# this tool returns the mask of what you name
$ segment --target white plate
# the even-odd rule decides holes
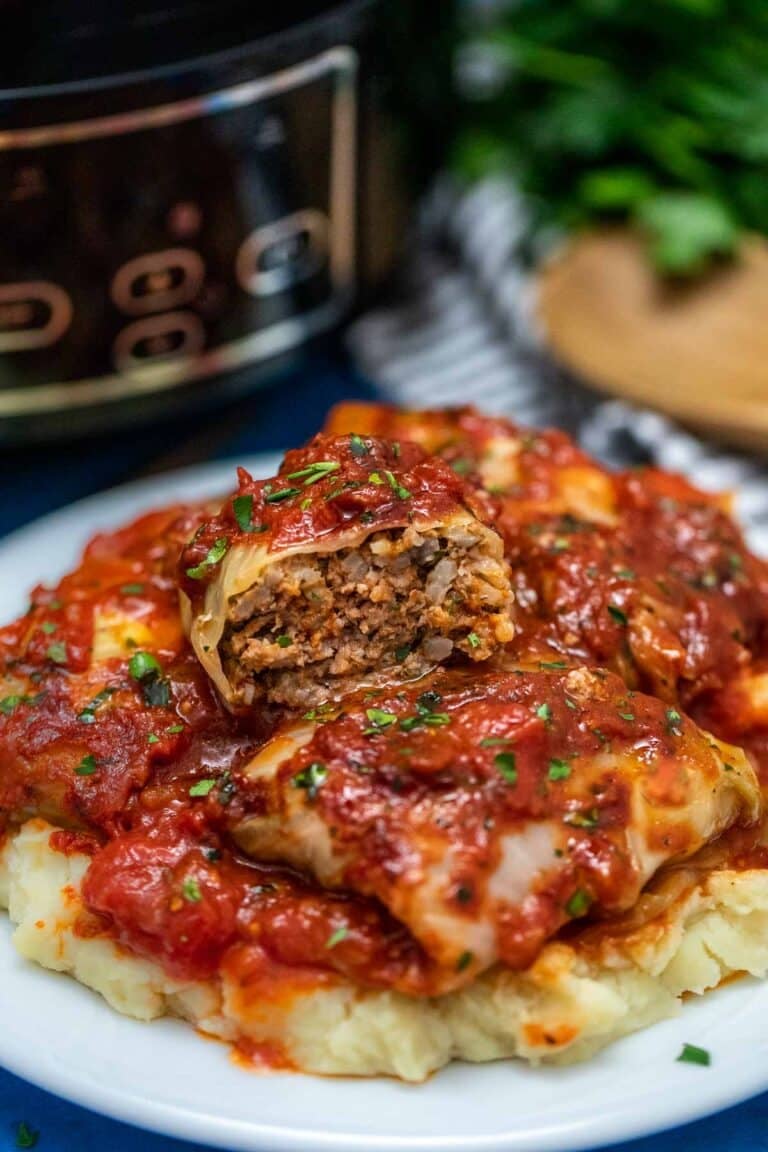
[[[768,985],[746,979],[686,1005],[681,1016],[621,1041],[587,1064],[567,1069],[532,1069],[512,1061],[483,1066],[453,1065],[418,1087],[387,1080],[362,1081],[251,1073],[233,1064],[225,1046],[196,1037],[187,1025],[167,1019],[145,1025],[119,1016],[83,986],[20,960],[12,948],[8,923],[0,926],[0,1061],[6,1068],[45,1089],[113,1117],[163,1133],[244,1152],[508,1152],[564,1152],[625,1140],[710,1114],[768,1088]],[[194,499],[232,487],[233,465],[217,464],[150,479],[88,499],[23,529],[0,544],[0,620],[10,619],[24,608],[32,584],[56,579],[75,563],[80,548],[96,530],[113,527],[138,511],[177,499]],[[675,1062],[683,1041],[709,1048],[713,1062],[709,1069]],[[247,462],[257,476],[271,473],[276,459],[263,457]]]

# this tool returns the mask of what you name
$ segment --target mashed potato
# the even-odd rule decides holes
[[[551,942],[525,973],[496,969],[462,991],[431,1000],[414,1000],[397,993],[359,989],[339,979],[320,988],[297,990],[277,1000],[249,998],[225,972],[215,981],[186,983],[170,980],[158,965],[129,954],[104,936],[79,934],[74,927],[83,910],[78,890],[89,859],[83,855],[65,855],[50,848],[51,825],[34,818],[7,840],[0,853],[0,898],[16,926],[13,939],[19,953],[42,966],[70,974],[103,996],[117,1011],[146,1021],[169,1013],[188,1019],[204,1032],[229,1041],[245,1038],[280,1048],[294,1065],[307,1072],[358,1075],[390,1074],[416,1082],[454,1058],[482,1062],[515,1055],[533,1062],[582,1060],[617,1038],[679,1012],[683,993],[702,993],[739,971],[763,977],[768,970],[768,870],[734,871],[719,865],[705,871],[689,864],[658,879],[631,914],[607,927],[585,929],[568,942]]]

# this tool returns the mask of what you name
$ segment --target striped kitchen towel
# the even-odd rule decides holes
[[[448,179],[439,184],[425,204],[416,225],[404,276],[403,290],[396,303],[363,316],[349,330],[349,344],[358,362],[395,403],[413,407],[453,405],[471,402],[488,411],[505,414],[526,425],[556,424],[573,433],[587,450],[608,463],[619,466],[648,461],[689,476],[704,489],[738,488],[739,512],[755,547],[768,554],[768,463],[731,451],[693,436],[660,414],[596,396],[553,365],[540,344],[533,316],[531,284],[527,270],[531,256],[527,213],[520,194],[509,180],[489,179],[461,195]]]

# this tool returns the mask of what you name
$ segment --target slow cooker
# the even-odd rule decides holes
[[[382,23],[399,0],[318,3],[290,0],[269,7],[246,0],[208,0],[39,3],[5,0],[0,113],[0,438],[6,441],[100,429],[183,405],[213,402],[252,385],[310,338],[337,325],[363,290],[387,275],[401,234],[405,202],[396,164],[387,100],[398,93],[391,72],[392,46]]]

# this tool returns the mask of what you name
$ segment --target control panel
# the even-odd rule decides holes
[[[356,56],[342,46],[282,72],[195,97],[68,122],[0,131],[0,229],[15,242],[0,254],[0,415],[126,396],[137,388],[170,388],[248,364],[284,350],[337,321],[353,290],[355,255],[355,164]]]

